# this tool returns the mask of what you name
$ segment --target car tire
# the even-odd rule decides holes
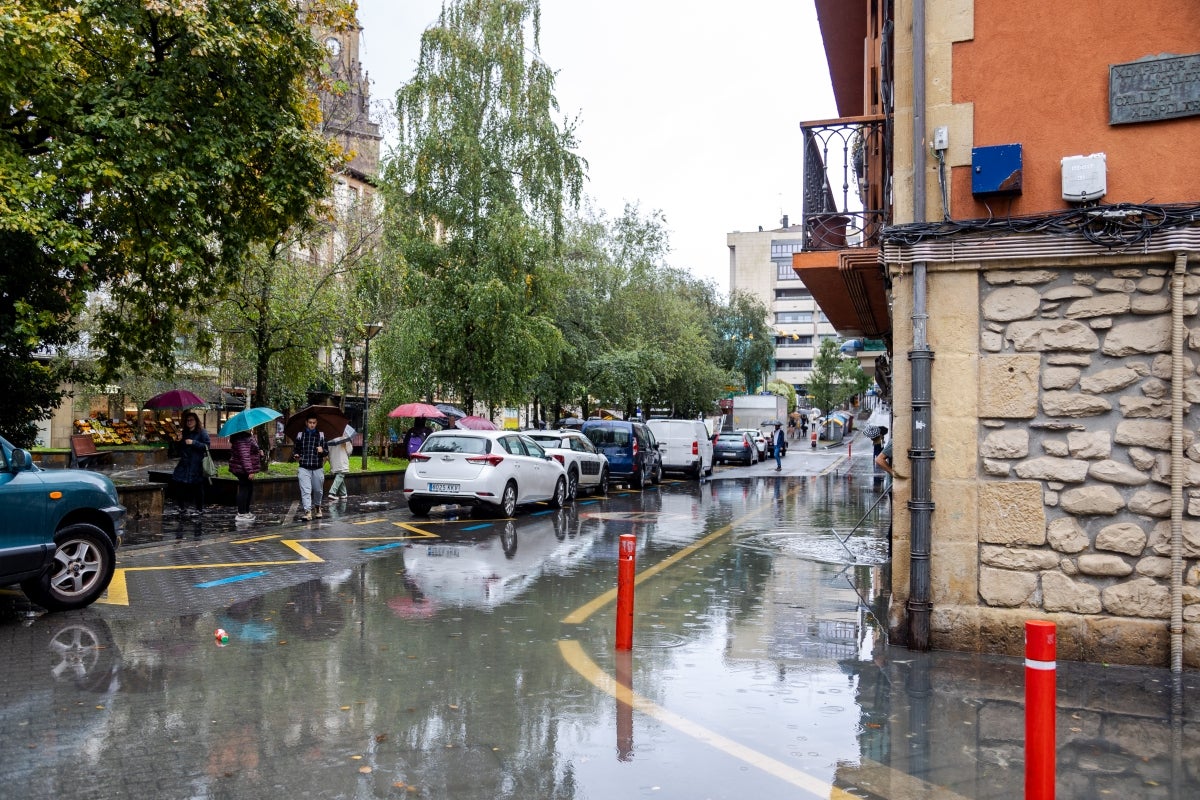
[[[579,473],[574,469],[569,471],[567,478],[567,499],[572,501],[577,498],[579,491]]]
[[[661,464],[656,464],[652,467],[651,476],[651,483],[658,486],[661,482],[663,477],[663,470]]]
[[[432,505],[429,501],[412,498],[408,501],[409,512],[416,516],[424,517],[429,515],[432,507]]]
[[[83,608],[94,602],[106,591],[115,571],[115,549],[111,540],[100,528],[88,523],[75,523],[64,528],[55,535],[55,551],[50,568],[40,575],[22,582],[21,587],[29,599],[48,611],[65,611]]]
[[[554,492],[549,501],[549,505],[555,509],[559,509],[563,508],[567,500],[567,482],[565,478],[559,478],[556,484]]]
[[[633,488],[640,489],[644,487],[646,480],[646,476],[644,472],[644,465],[635,465],[635,470],[631,478],[631,485]]]
[[[605,496],[608,494],[609,486],[609,474],[607,469],[602,469],[599,482],[594,493],[601,496]]]
[[[517,488],[515,483],[511,481],[506,484],[502,494],[501,502],[499,508],[504,517],[510,517],[514,516],[517,504]]]

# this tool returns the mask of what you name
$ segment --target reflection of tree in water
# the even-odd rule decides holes
[[[280,612],[280,621],[283,628],[289,635],[311,640],[331,638],[341,630],[345,621],[345,611],[340,599],[317,578],[294,586],[290,591],[290,600]]]

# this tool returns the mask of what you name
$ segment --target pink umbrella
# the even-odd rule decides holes
[[[489,420],[476,416],[467,416],[456,421],[455,425],[460,428],[474,430],[496,430],[497,426]]]
[[[413,402],[400,405],[391,411],[387,416],[398,418],[431,418],[438,419],[445,418],[445,414],[433,405],[417,402]]]
[[[175,389],[156,395],[145,402],[144,407],[148,409],[183,409],[199,407],[206,405],[205,401],[190,391],[183,389]]]

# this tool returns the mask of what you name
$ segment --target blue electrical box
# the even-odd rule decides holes
[[[1022,191],[1022,144],[1008,144],[972,148],[972,195],[1019,195]]]

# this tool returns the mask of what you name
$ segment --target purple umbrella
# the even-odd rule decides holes
[[[174,389],[155,396],[146,401],[144,407],[148,409],[184,409],[205,406],[205,401],[190,391],[183,389]]]

